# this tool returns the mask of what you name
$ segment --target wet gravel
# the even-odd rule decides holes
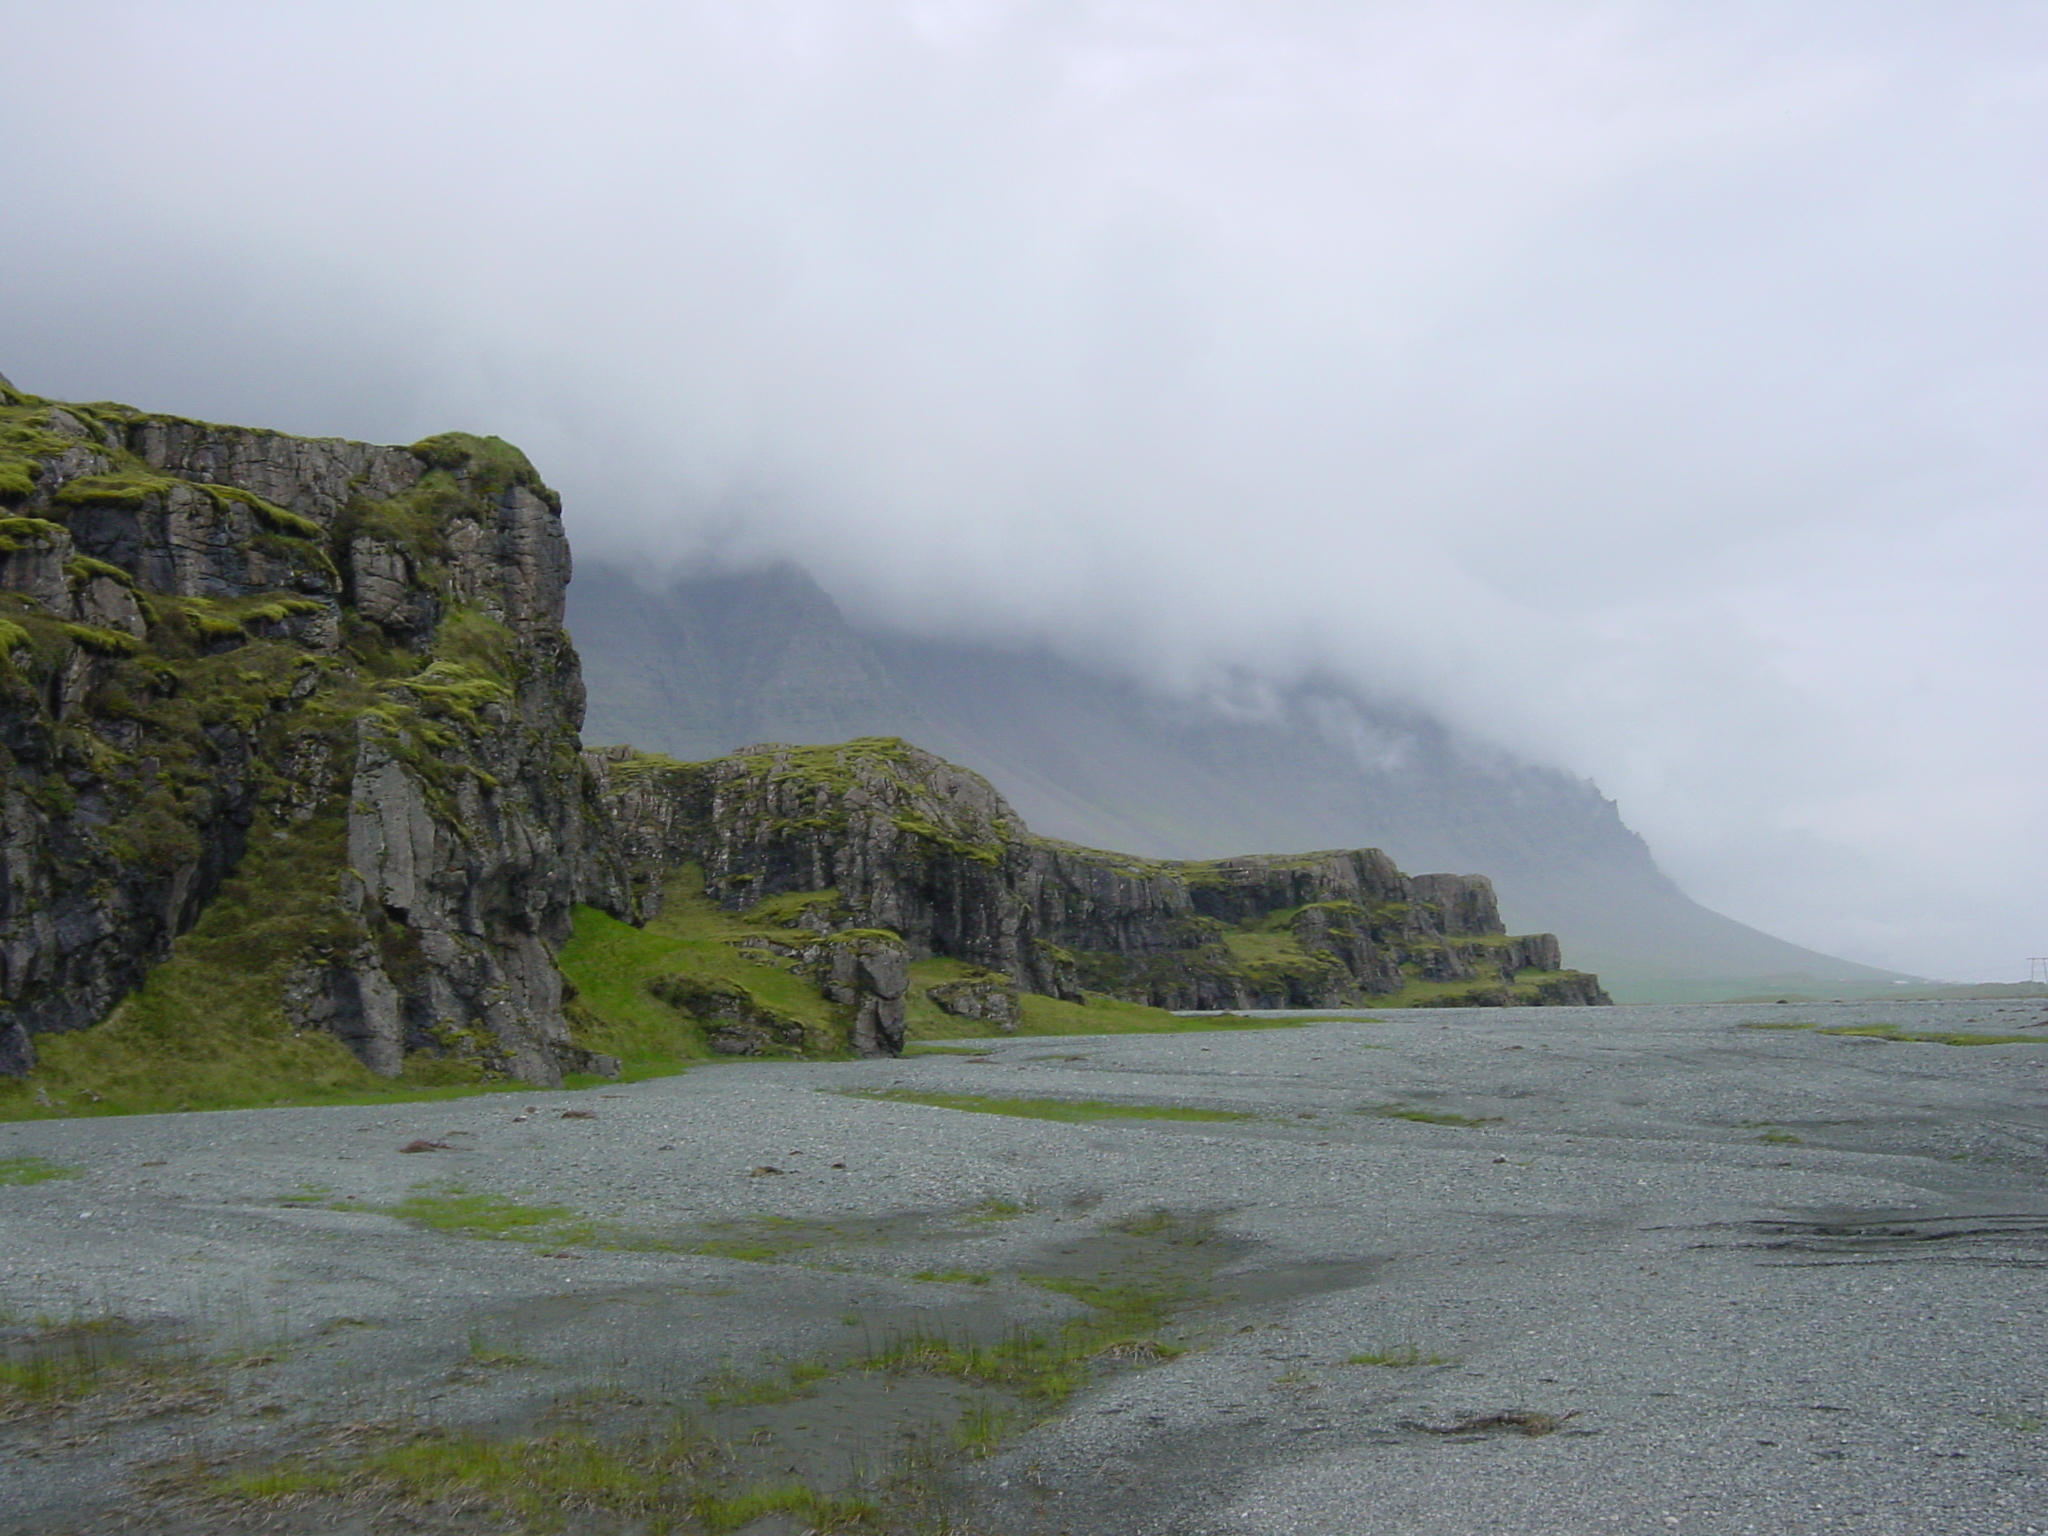
[[[1415,1011],[1277,1031],[993,1041],[982,1059],[722,1065],[628,1087],[420,1104],[0,1125],[0,1160],[36,1155],[80,1176],[0,1189],[0,1347],[97,1320],[136,1350],[186,1350],[205,1390],[168,1406],[90,1404],[0,1426],[0,1530],[196,1527],[135,1491],[171,1464],[222,1465],[292,1447],[342,1424],[417,1420],[526,1432],[567,1397],[676,1397],[714,1371],[855,1348],[917,1328],[970,1334],[1073,1315],[1068,1299],[1002,1278],[1054,1266],[1084,1235],[1148,1210],[1216,1213],[1224,1267],[1179,1359],[1112,1375],[966,1476],[966,1519],[995,1534],[1489,1536],[1499,1533],[2048,1533],[2048,1036],[2038,1003]],[[589,1226],[560,1245],[475,1240],[377,1213],[425,1184],[569,1208]],[[1050,1123],[834,1093],[889,1087],[1229,1109],[1250,1120]],[[2043,1045],[1958,1048],[1744,1026],[1797,1023],[2040,1033]],[[766,1232],[792,1243],[763,1263],[687,1249]],[[863,1427],[809,1449],[854,1464]],[[913,1278],[953,1270],[997,1275],[986,1287]],[[1415,1365],[1346,1363],[1389,1352]]]

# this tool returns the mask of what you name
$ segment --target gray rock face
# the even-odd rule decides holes
[[[905,1039],[909,954],[902,940],[891,932],[857,929],[834,934],[816,948],[819,982],[829,998],[852,1011],[851,1038],[854,1050],[863,1056],[901,1055]]]
[[[321,1027],[344,1041],[373,1072],[395,1074],[410,1051],[452,1054],[539,1084],[601,1063],[569,1042],[554,956],[579,898],[628,914],[630,894],[576,747],[584,697],[576,658],[560,626],[570,562],[555,500],[517,453],[492,439],[437,438],[405,450],[152,417],[116,407],[62,407],[7,392],[0,409],[25,457],[0,463],[12,502],[0,531],[0,1029],[67,1030],[103,1020],[162,963],[260,973],[262,1002],[218,1027]],[[194,927],[224,893],[246,932]]]
[[[1087,990],[1175,1009],[1342,1006],[1402,992],[1418,983],[1455,984],[1441,999],[1466,1004],[1605,1002],[1596,978],[1562,970],[1554,937],[1505,935],[1488,881],[1478,875],[1405,876],[1377,849],[1183,863],[1141,860],[1036,838],[980,777],[896,740],[871,739],[828,749],[767,745],[707,763],[683,764],[616,751],[602,755],[604,796],[644,887],[687,861],[702,864],[708,894],[731,908],[794,892],[830,892],[838,926],[900,935],[909,959],[943,956],[976,964],[1026,990],[1079,1001]],[[992,1009],[979,1015],[999,1023],[1003,1004],[977,987],[930,993],[942,1006]]]
[[[986,979],[971,979],[933,985],[926,990],[927,997],[943,1011],[956,1017],[992,1024],[1001,1033],[1013,1033],[1022,1021],[1018,990],[1007,978],[992,975]]]

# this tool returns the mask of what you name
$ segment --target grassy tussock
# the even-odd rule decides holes
[[[1922,1043],[1958,1047],[2005,1045],[2048,1046],[2048,1037],[2040,1034],[1997,1033],[1960,1031],[1914,1031],[1887,1024],[1824,1026],[1808,1021],[1745,1021],[1739,1027],[1744,1029],[1770,1031],[1806,1031],[1827,1036],[1875,1039],[1903,1043]]]
[[[1094,1100],[1069,1100],[1046,1098],[1014,1098],[898,1089],[844,1090],[849,1097],[918,1104],[967,1112],[1076,1123],[1123,1119],[1217,1122],[1250,1120],[1257,1117],[1240,1112],[1184,1106],[1133,1104]]]

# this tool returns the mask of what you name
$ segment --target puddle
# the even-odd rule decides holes
[[[2048,1214],[2032,1212],[1930,1212],[1922,1209],[1825,1212],[1802,1219],[1766,1220],[1749,1224],[1757,1239],[1741,1246],[1785,1256],[1780,1263],[1953,1262],[2019,1267],[2048,1266]]]
[[[974,1264],[976,1240],[992,1230],[986,1210],[917,1212],[845,1221],[758,1219],[702,1225],[704,1240],[751,1246],[782,1262],[763,1265],[757,1282],[648,1284],[529,1298],[473,1318],[471,1336],[502,1352],[503,1368],[451,1373],[433,1419],[480,1464],[493,1456],[545,1460],[566,1444],[588,1444],[646,1464],[638,1477],[659,1506],[610,1508],[606,1491],[547,1493],[594,1532],[654,1515],[687,1496],[799,1485],[827,1497],[877,1500],[891,1520],[905,1499],[927,1514],[957,1506],[961,1470],[1028,1426],[1065,1413],[1090,1385],[1170,1359],[1243,1320],[1302,1298],[1373,1282],[1383,1260],[1328,1260],[1255,1268],[1259,1245],[1221,1229],[1217,1212],[1158,1212],[1092,1225],[1068,1205],[1060,1217],[1003,1208],[1001,1230],[1036,1243],[1006,1243],[989,1285],[900,1284],[901,1277],[842,1271],[828,1259],[936,1254],[942,1262]],[[402,1468],[379,1498],[415,1513],[486,1495],[480,1487],[402,1484]],[[738,1350],[725,1370],[704,1371],[709,1339],[786,1340],[782,1358]],[[368,1468],[415,1432],[395,1427],[386,1439],[329,1450],[327,1463]],[[788,1512],[763,1511],[764,1533]]]

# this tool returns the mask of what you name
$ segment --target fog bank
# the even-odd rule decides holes
[[[567,496],[579,550],[634,562],[799,560],[861,618],[922,633],[1036,641],[1240,708],[1313,671],[1425,704],[1465,731],[1597,780],[1694,896],[1748,923],[1869,964],[1972,979],[2019,979],[2048,941],[2041,758],[2043,301],[2048,14],[2025,4],[1661,4],[995,3],[81,4],[12,16],[0,366],[25,388],[306,431],[402,440],[457,426],[518,440]]]

